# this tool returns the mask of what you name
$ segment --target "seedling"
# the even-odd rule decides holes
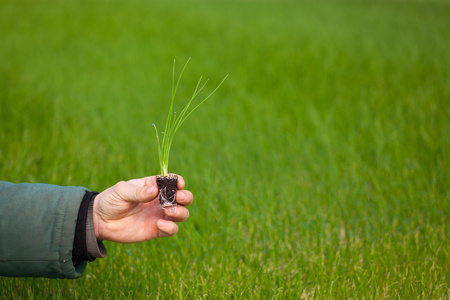
[[[170,175],[168,170],[170,150],[175,136],[181,126],[190,115],[201,105],[213,95],[224,82],[228,75],[226,76],[214,90],[201,101],[191,109],[189,110],[194,100],[207,84],[208,80],[203,83],[203,76],[201,76],[197,83],[196,87],[190,99],[181,112],[177,114],[174,110],[174,103],[177,91],[183,74],[190,60],[188,59],[181,72],[176,82],[175,81],[175,59],[173,65],[172,88],[172,98],[161,140],[156,125],[152,124],[155,129],[158,148],[158,153],[161,172],[161,176],[157,176],[157,183],[159,190],[159,198],[161,206],[163,209],[167,207],[176,207],[176,201],[175,197],[177,189],[177,175]]]

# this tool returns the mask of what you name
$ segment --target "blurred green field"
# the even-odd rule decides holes
[[[0,1],[0,179],[15,182],[43,182],[62,185],[77,185],[100,191],[120,181],[159,173],[158,156],[152,123],[163,124],[170,100],[173,58],[180,66],[193,57],[184,77],[177,104],[182,105],[202,74],[210,79],[210,90],[230,73],[222,88],[184,124],[176,138],[171,152],[170,171],[183,175],[195,198],[190,217],[176,237],[129,245],[107,243],[108,257],[91,263],[80,280],[53,280],[38,278],[0,278],[0,298],[159,299],[297,299],[301,298],[368,299],[450,299],[449,173],[450,125],[450,1],[359,1],[355,0],[289,1],[216,0],[168,1],[38,1]]]

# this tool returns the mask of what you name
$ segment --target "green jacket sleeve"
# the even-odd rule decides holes
[[[23,277],[77,278],[81,276],[86,266],[86,261],[77,262],[75,266],[72,260],[72,250],[79,207],[84,195],[88,189],[81,187],[67,187],[45,184],[35,184],[25,183],[15,184],[8,182],[0,181],[0,276]]]

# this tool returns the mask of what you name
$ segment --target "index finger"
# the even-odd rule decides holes
[[[141,178],[128,180],[127,182],[134,185],[139,186],[152,186],[156,185],[156,176],[149,176],[147,177]]]

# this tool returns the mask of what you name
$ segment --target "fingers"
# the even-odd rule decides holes
[[[164,212],[170,221],[177,222],[182,222],[186,221],[189,217],[189,210],[183,206],[180,206],[180,205],[175,208],[177,209],[165,209]]]
[[[158,237],[167,237],[174,236],[178,231],[178,225],[171,221],[160,219],[159,219],[156,224],[158,229],[159,229],[158,233]]]
[[[134,179],[129,180],[126,182],[139,186],[151,186],[156,185],[156,176],[149,176],[144,178]]]
[[[192,204],[193,200],[193,196],[191,192],[186,190],[182,190],[177,192],[176,199],[177,203],[181,205],[176,206],[176,209],[165,209],[164,212],[168,219],[175,222],[182,222],[186,221],[189,217],[189,212],[187,208],[185,206]]]
[[[167,217],[167,219],[159,219],[156,224],[158,230],[158,237],[170,237],[175,235],[178,231],[178,225],[174,222],[183,222],[187,220],[189,216],[189,212],[188,209],[181,205],[176,207],[176,210],[167,209],[163,211]]]
[[[177,191],[176,198],[177,203],[182,205],[184,206],[188,206],[192,204],[193,200],[193,195],[190,191],[184,190],[179,190],[181,191]]]
[[[113,188],[114,190],[119,196],[122,199],[129,202],[146,202],[150,201],[154,199],[158,196],[158,189],[156,185],[148,186],[137,186],[129,182],[123,181],[116,184]]]

